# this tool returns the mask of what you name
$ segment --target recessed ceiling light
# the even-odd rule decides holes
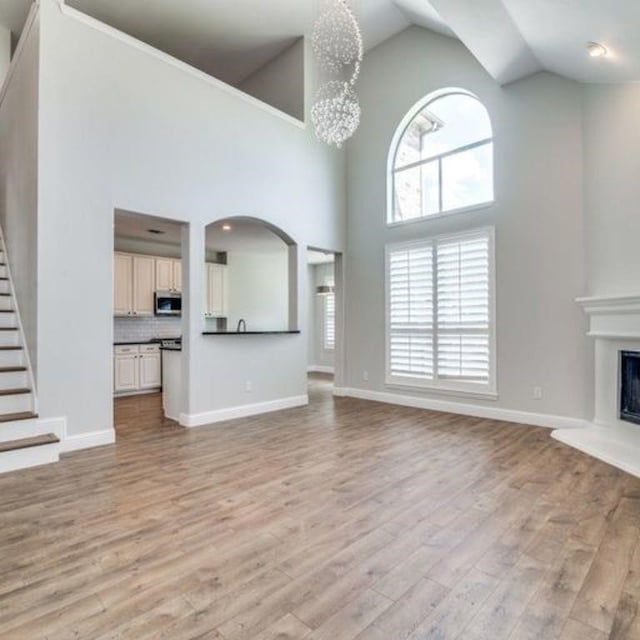
[[[588,42],[586,47],[588,52],[589,56],[593,58],[598,58],[605,57],[608,52],[607,48],[601,44],[596,42]]]
[[[227,232],[232,230],[232,228],[230,224],[223,224],[222,226],[222,230]]]
[[[148,233],[155,235],[164,235],[165,233],[165,231],[157,229],[147,229]]]

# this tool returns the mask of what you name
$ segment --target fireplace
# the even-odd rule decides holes
[[[640,424],[640,351],[620,351],[620,419],[626,421]]]

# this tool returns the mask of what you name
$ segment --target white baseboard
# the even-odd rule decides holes
[[[105,429],[105,430],[89,432],[70,436],[67,434],[62,442],[61,452],[68,452],[102,446],[115,443],[115,431],[112,429]]]
[[[493,406],[486,406],[422,397],[406,396],[393,393],[343,387],[334,389],[334,396],[351,397],[397,405],[464,415],[555,429],[570,429],[583,428],[587,422],[583,419],[563,416],[549,415],[501,408]]]
[[[326,365],[310,365],[307,369],[307,373],[317,373],[334,374],[334,367]]]
[[[116,398],[123,398],[136,396],[150,394],[158,393],[162,391],[162,387],[156,387],[158,388],[147,389],[125,392],[114,392],[113,397]]]
[[[182,426],[189,427],[196,427],[208,425],[224,421],[240,418],[307,405],[309,401],[307,394],[303,395],[228,408],[194,414],[181,414],[179,422]]]

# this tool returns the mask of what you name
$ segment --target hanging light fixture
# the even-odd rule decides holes
[[[356,18],[345,0],[329,0],[328,4],[315,23],[312,36],[312,48],[319,67],[333,78],[322,84],[318,90],[311,108],[311,117],[317,137],[328,144],[339,147],[354,134],[359,125],[361,110],[354,87],[359,76],[363,53],[363,41],[361,31]]]

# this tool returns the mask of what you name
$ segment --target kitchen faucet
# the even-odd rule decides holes
[[[236,332],[240,333],[242,328],[242,332],[246,332],[247,330],[246,324],[245,320],[241,318],[238,322]]]

